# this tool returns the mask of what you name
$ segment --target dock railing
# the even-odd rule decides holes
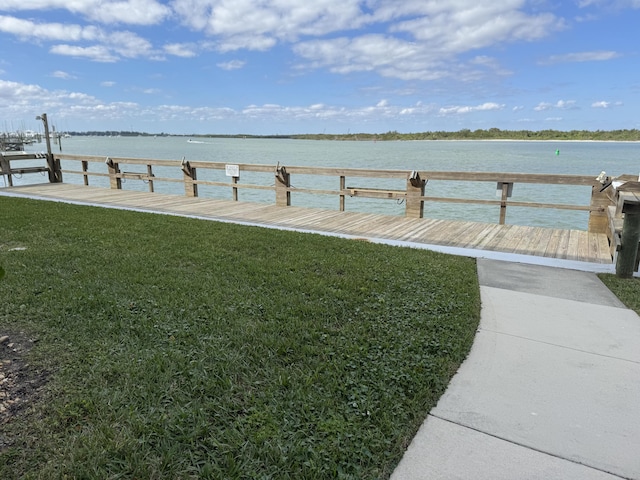
[[[436,171],[387,169],[367,169],[261,164],[230,164],[220,162],[114,157],[79,155],[62,153],[46,154],[42,153],[0,152],[0,174],[4,179],[5,186],[12,187],[14,176],[35,173],[48,174],[49,183],[61,182],[63,174],[80,176],[84,185],[109,186],[113,189],[127,189],[126,182],[145,183],[149,192],[154,192],[159,184],[181,184],[187,197],[199,197],[199,187],[227,190],[233,200],[249,201],[239,191],[253,190],[274,191],[274,205],[285,207],[292,205],[292,195],[304,194],[336,197],[338,210],[346,211],[346,198],[390,199],[405,203],[405,216],[412,218],[423,218],[425,202],[496,206],[498,224],[506,224],[507,207],[540,208],[589,212],[588,232],[607,234],[613,259],[621,249],[623,233],[622,222],[624,212],[621,207],[619,191],[612,187],[612,179],[608,177],[585,175]],[[564,186],[589,188],[591,192],[589,204],[572,204],[513,200],[511,196],[515,184],[534,184],[544,186]],[[491,183],[495,185],[497,197],[493,199],[430,195],[429,180],[449,182]],[[335,177],[335,188],[319,188],[328,182],[311,181],[310,186],[295,185],[294,178]],[[395,188],[379,188],[379,180],[394,182]],[[31,161],[28,166],[17,166],[16,162]],[[634,263],[637,271],[640,254],[639,249]],[[622,175],[616,179],[631,180],[632,176]],[[73,169],[74,161],[79,165],[80,169]],[[180,189],[173,187],[172,193]],[[133,189],[141,190],[139,185]]]
[[[48,158],[47,154],[43,153],[35,153],[13,152],[9,152],[0,152],[0,177],[3,177],[6,186],[13,186],[13,177],[20,177],[25,174],[39,173],[48,175],[51,169],[47,162]],[[38,163],[44,160],[41,165],[17,166],[15,163],[28,161],[32,165],[34,159]]]
[[[231,199],[239,201],[239,190],[261,190],[274,191],[274,204],[285,207],[291,205],[291,196],[301,193],[336,197],[338,210],[345,211],[347,197],[360,198],[391,199],[405,202],[405,216],[412,218],[423,218],[425,202],[439,202],[497,206],[497,222],[504,225],[508,207],[524,207],[584,211],[589,213],[588,232],[609,233],[609,223],[606,208],[614,203],[612,188],[603,188],[604,183],[595,176],[488,172],[456,172],[388,169],[366,169],[254,164],[232,164],[217,162],[185,160],[168,160],[78,155],[55,153],[55,160],[57,164],[64,160],[64,167],[75,161],[79,163],[80,169],[63,168],[60,173],[79,175],[85,185],[90,185],[91,177],[102,177],[108,179],[111,189],[127,188],[123,184],[130,181],[147,183],[148,192],[154,192],[158,183],[183,183],[185,196],[196,197],[200,196],[199,187],[204,186],[231,190]],[[511,194],[514,184],[566,185],[591,188],[590,203],[585,205],[511,200]],[[428,184],[430,180],[464,182],[488,182],[496,185],[498,197],[494,199],[462,198],[428,195]],[[292,180],[299,176],[334,177],[336,188],[295,187]],[[376,188],[375,179],[400,181],[401,188]],[[262,183],[239,181],[248,174],[262,174]],[[213,171],[216,175],[204,175]],[[250,175],[252,181],[258,177]]]

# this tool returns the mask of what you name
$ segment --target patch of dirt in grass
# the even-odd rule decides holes
[[[8,423],[38,398],[48,379],[49,375],[47,371],[37,369],[25,360],[26,354],[32,347],[35,341],[22,332],[12,332],[0,331],[0,451],[11,445],[11,439],[2,434],[2,426]]]

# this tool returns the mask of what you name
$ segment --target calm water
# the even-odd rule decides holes
[[[180,160],[184,157],[188,160],[296,166],[308,166],[420,170],[575,174],[596,176],[604,169],[609,176],[640,173],[640,143],[612,142],[520,142],[430,141],[408,142],[354,142],[253,139],[213,139],[191,144],[186,137],[74,137],[62,140],[62,150],[67,153],[120,157],[133,157]],[[557,210],[508,207],[507,223],[524,225],[587,229],[588,213]],[[515,184],[512,200],[582,204],[589,204],[590,188]],[[425,203],[426,217],[498,222],[498,207],[433,203]],[[496,185],[492,183],[446,182],[428,181],[425,195],[496,199]],[[347,198],[346,210],[363,211],[404,215],[404,205],[394,200]],[[338,209],[337,196],[318,196],[292,192],[292,205]],[[292,176],[292,187],[338,190],[339,186],[337,177],[318,177]],[[404,181],[347,178],[347,186],[366,188],[391,188],[404,189]],[[239,190],[239,200],[274,203],[274,193],[256,190]],[[273,175],[243,173],[240,182],[273,185]],[[200,186],[200,195],[209,197],[231,198],[231,189]],[[156,183],[156,192],[183,194],[183,185]],[[141,181],[127,180],[122,188],[134,190],[148,190]],[[225,177],[198,171],[199,179],[227,181]],[[42,181],[35,174],[15,180],[15,184]],[[155,176],[178,176],[180,172],[156,168]],[[91,177],[90,184],[108,186],[107,179]],[[63,169],[80,170],[78,162],[63,163]],[[65,175],[64,182],[81,183],[80,176]],[[30,146],[30,151],[43,151],[44,143]],[[105,171],[103,165],[94,165],[92,171]],[[128,166],[122,168],[128,171],[142,171]]]

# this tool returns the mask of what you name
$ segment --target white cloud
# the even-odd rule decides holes
[[[533,41],[565,27],[562,20],[549,13],[534,14],[526,12],[524,0],[460,0],[445,2],[438,0],[371,1],[351,0],[317,0],[313,2],[297,0],[175,0],[171,5],[186,26],[211,36],[218,51],[227,52],[243,49],[265,51],[280,43],[291,44],[293,49],[306,63],[297,68],[326,68],[335,73],[345,74],[362,71],[374,71],[383,76],[408,80],[428,80],[450,77],[471,81],[484,74],[480,67],[502,75],[510,74],[489,57],[478,56],[466,65],[456,60],[457,55],[482,48],[517,41]],[[373,28],[374,33],[360,34],[364,26]]]
[[[383,100],[374,105],[348,109],[344,107],[333,106],[324,104],[314,104],[307,106],[284,106],[276,104],[250,105],[240,111],[239,114],[248,118],[276,121],[296,121],[320,119],[330,119],[336,122],[349,122],[353,121],[364,122],[373,121],[382,118],[396,118],[403,116],[431,114],[435,109],[430,106],[425,106],[419,103],[414,107],[403,107],[393,106]]]
[[[103,46],[98,46],[84,47],[61,44],[53,46],[50,50],[51,53],[60,55],[76,57],[77,58],[86,58],[97,62],[110,63],[116,62],[118,58],[109,51],[109,49]]]
[[[314,68],[329,68],[332,72],[345,74],[353,72],[368,71],[376,71],[383,76],[411,80],[415,79],[432,80],[447,76],[450,67],[444,65],[428,50],[415,43],[382,35],[372,34],[351,39],[346,37],[323,41],[319,40],[300,43],[294,47],[294,51],[302,57],[309,60],[308,66]]]
[[[622,56],[618,53],[613,51],[592,51],[590,52],[578,52],[552,56],[540,62],[540,64],[547,65],[551,65],[561,63],[592,62],[593,61],[608,61]]]
[[[279,41],[292,42],[303,36],[319,36],[342,30],[358,28],[364,24],[367,17],[360,8],[360,0],[318,0],[312,1],[278,0],[176,0],[172,4],[175,11],[185,24],[196,30],[201,30],[220,39],[220,48],[226,51],[242,48],[256,49],[256,45],[274,44]],[[263,39],[256,44],[255,37]]]
[[[172,9],[156,0],[23,0],[3,0],[0,6],[0,10],[13,12],[27,10],[43,10],[64,9],[72,13],[80,15],[90,20],[101,22],[106,24],[117,23],[141,25],[151,25],[158,24],[170,15]]]
[[[50,23],[39,23],[0,15],[0,30],[17,36],[23,40],[54,41],[67,42],[50,48],[51,53],[89,59],[100,62],[116,62],[120,57],[135,58],[143,56],[152,57],[155,53],[150,42],[134,33],[127,31],[117,31],[108,32],[93,26],[83,26],[72,24]],[[93,45],[72,45],[68,42],[85,43],[93,43]]]
[[[163,48],[165,53],[176,56],[184,58],[189,58],[193,57],[197,55],[197,51],[196,47],[192,44],[182,43],[174,43],[172,44],[166,44]]]
[[[439,112],[441,115],[458,114],[465,114],[480,111],[492,111],[501,110],[505,108],[505,104],[499,104],[491,102],[488,102],[483,104],[475,106],[456,106],[446,107],[440,108]]]
[[[542,102],[535,107],[534,108],[535,111],[545,111],[549,110],[554,107],[553,106],[551,103],[543,102]]]
[[[151,43],[145,39],[131,32],[125,31],[118,31],[110,34],[104,38],[104,44],[113,51],[122,56],[129,58],[146,57],[154,55],[154,52]]]
[[[131,58],[146,57],[154,55],[153,47],[149,41],[131,32],[121,31],[111,33],[104,39],[104,43],[110,48],[124,57]]]
[[[259,51],[267,51],[276,45],[276,39],[267,36],[259,35],[248,37],[237,35],[238,36],[229,37],[217,44],[217,49],[221,52],[229,52],[243,49]]]
[[[34,100],[39,100],[46,98],[48,91],[39,86],[33,85],[23,84],[16,82],[0,80],[0,99],[2,99],[3,103],[12,102],[30,102]]]
[[[112,87],[116,85],[116,82],[114,81],[104,81],[100,83],[101,86],[106,87]]]
[[[191,107],[175,105],[161,105],[161,106],[145,112],[145,116],[152,116],[158,120],[167,121],[175,120],[184,121],[188,121],[209,122],[223,120],[229,120],[240,115],[235,110],[223,107],[218,108],[214,107]]]
[[[51,76],[55,78],[64,79],[75,79],[76,77],[72,75],[67,72],[61,71],[58,70],[51,73]]]
[[[218,63],[217,66],[222,69],[225,70],[230,70],[228,71],[240,69],[244,67],[245,63],[244,61],[238,60],[237,59],[228,62]]]
[[[6,116],[10,118],[18,116],[24,116],[30,112],[29,116],[39,115],[44,111],[48,113],[53,112],[57,118],[72,114],[72,109],[89,108],[99,102],[94,97],[81,92],[71,92],[63,90],[49,90],[37,85],[0,80],[0,116]]]
[[[0,11],[18,12],[30,10],[65,9],[90,21],[111,24],[153,25],[168,20],[177,20],[184,26],[209,37],[208,43],[170,43],[158,48],[137,34],[125,31],[106,31],[94,25],[50,23],[0,16],[0,30],[15,35],[24,40],[39,40],[62,43],[51,48],[51,52],[101,62],[113,62],[123,58],[163,59],[162,54],[188,58],[196,56],[200,49],[212,47],[222,53],[241,50],[266,51],[278,45],[289,45],[301,61],[295,67],[300,70],[322,68],[341,75],[359,72],[374,72],[383,77],[405,80],[433,80],[449,78],[464,82],[477,80],[488,74],[507,75],[513,73],[500,66],[496,59],[482,54],[468,60],[460,60],[459,56],[478,49],[519,41],[534,41],[565,27],[563,20],[549,13],[530,13],[524,0],[456,0],[445,2],[438,0],[411,0],[397,1],[365,0],[174,0],[170,2],[154,0],[3,0]],[[236,63],[227,62],[217,65],[228,69],[238,68]]]
[[[615,8],[622,9],[627,8],[640,9],[640,0],[582,0],[578,2],[578,6],[581,8],[592,6],[597,6],[601,5],[608,8]]]
[[[210,44],[221,53],[242,50],[266,51],[280,44],[290,46],[301,59],[297,69],[325,68],[335,73],[374,72],[384,77],[406,80],[430,80],[453,78],[462,81],[476,80],[488,74],[511,75],[495,59],[482,54],[470,59],[462,59],[464,55],[477,50],[518,42],[538,40],[566,27],[564,20],[540,9],[544,2],[536,2],[537,9],[531,9],[525,0],[402,0],[120,0],[1,0],[0,9],[15,16],[0,16],[0,30],[25,40],[59,42],[50,52],[102,62],[113,62],[123,58],[165,59],[162,54],[189,58],[197,55],[206,43],[171,43],[155,48],[150,41],[133,32],[116,31],[91,25],[40,22],[15,17],[19,12],[65,10],[86,21],[103,24],[158,25],[166,21],[176,21],[190,29],[208,36]],[[610,51],[595,51],[552,56],[544,63],[599,61],[615,58],[620,54]],[[636,9],[640,0],[618,0],[617,4]],[[237,69],[236,62],[219,63],[220,68]],[[597,0],[583,0],[581,7],[604,2]]]
[[[100,30],[94,27],[84,27],[73,24],[49,23],[38,23],[31,21],[8,16],[0,16],[0,31],[12,34],[24,40],[32,39],[37,40],[60,41],[68,41],[95,40],[101,36]]]
[[[606,109],[610,107],[612,103],[604,101],[600,101],[598,102],[594,102],[591,106],[594,108],[601,108]]]
[[[143,116],[143,111],[138,103],[132,102],[114,102],[109,104],[94,102],[95,103],[84,105],[76,105],[64,109],[59,112],[58,117],[64,118],[66,116],[85,119],[90,122],[109,120],[120,122],[124,120],[129,120],[133,117],[138,117]]]
[[[146,118],[155,120],[185,122],[189,121],[206,122],[229,119],[258,119],[270,122],[315,120],[319,119],[340,122],[350,122],[354,120],[366,122],[385,117],[392,117],[410,114],[419,114],[432,111],[432,107],[425,107],[420,104],[409,110],[400,107],[390,106],[386,101],[380,101],[376,105],[352,108],[348,108],[317,103],[306,106],[285,106],[277,104],[250,105],[240,110],[226,107],[194,107],[182,105],[163,105],[146,107],[134,102],[105,102],[92,96],[80,92],[58,91],[48,90],[37,85],[28,85],[0,80],[0,114],[9,116],[9,112],[18,112],[22,115],[31,110],[35,116],[45,109],[51,118],[64,118],[73,117],[76,122],[83,120],[100,122],[104,120],[129,121],[135,118]],[[149,94],[158,93],[157,89],[149,89],[141,92]],[[113,82],[102,82],[106,86],[111,86]]]
[[[621,102],[614,102],[614,103],[606,101],[600,101],[592,103],[591,107],[593,108],[597,108],[608,109],[610,108],[622,106],[624,104]]]
[[[553,31],[563,28],[563,22],[550,14],[530,15],[518,10],[522,7],[522,2],[471,1],[449,2],[435,10],[436,4],[441,2],[425,2],[434,6],[434,12],[418,18],[402,22],[394,26],[391,30],[410,33],[416,40],[428,43],[430,47],[446,54],[454,54],[473,50],[510,41],[529,41],[541,38]]]
[[[70,100],[74,102],[85,103],[91,104],[95,102],[95,97],[83,93],[77,92],[72,92],[67,94],[66,92],[60,92],[60,98],[64,98]]]
[[[566,100],[560,100],[554,104],[546,102],[542,102],[535,107],[534,108],[535,111],[545,111],[553,109],[570,110],[578,109],[579,108],[576,104],[576,101],[572,100],[564,101]]]
[[[471,65],[476,65],[492,70],[495,74],[500,75],[511,75],[512,72],[503,68],[499,63],[497,59],[491,57],[480,55],[482,56],[477,56],[470,61]]]
[[[576,101],[572,100],[567,101],[561,100],[560,100],[556,103],[555,107],[559,109],[568,110],[578,109],[577,108]]]
[[[89,18],[104,23],[122,23],[142,25],[150,25],[157,24],[170,15],[170,9],[166,6],[154,0],[129,0],[127,1],[113,1],[85,2],[86,3],[97,3],[96,8],[89,9],[85,9],[82,13]]]
[[[37,115],[44,106],[50,117],[58,119],[72,117],[77,122],[83,120],[90,121],[115,120],[120,121],[145,118],[156,121],[199,122],[209,122],[219,120],[259,120],[269,122],[292,122],[320,120],[346,124],[354,122],[373,122],[383,118],[399,119],[401,117],[429,115],[437,111],[437,107],[424,105],[419,102],[413,107],[401,107],[389,105],[387,101],[381,101],[374,105],[351,108],[318,103],[305,106],[295,105],[289,106],[277,104],[249,105],[245,108],[237,109],[225,107],[194,107],[183,105],[144,106],[133,102],[104,102],[90,95],[75,92],[47,90],[35,85],[24,85],[16,83],[0,81],[0,99],[12,99],[0,107],[0,115],[5,114],[9,105],[20,105],[16,110],[22,114],[36,105]],[[149,89],[140,93],[157,93],[157,90]]]
[[[551,16],[531,17],[510,10],[514,6],[498,2],[472,2],[459,2],[446,7],[437,2],[426,2],[433,12],[413,20],[391,25],[389,31],[400,35],[396,36],[380,35],[358,37],[348,42],[326,41],[316,41],[315,45],[302,45],[296,50],[300,55],[314,62],[327,65],[332,59],[327,55],[333,50],[341,49],[331,69],[339,72],[376,70],[380,75],[408,80],[415,79],[430,80],[448,77],[464,80],[473,80],[484,74],[477,67],[488,68],[499,74],[510,74],[497,64],[495,60],[485,56],[475,57],[466,65],[455,59],[457,55],[480,48],[517,40],[530,40],[544,36],[550,31],[561,28],[561,23]],[[497,23],[492,17],[501,19]],[[363,67],[357,68],[359,62]]]

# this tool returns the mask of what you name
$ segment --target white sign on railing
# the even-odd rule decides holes
[[[233,177],[239,177],[239,165],[233,165],[227,164],[229,165],[225,165],[226,176]]]

